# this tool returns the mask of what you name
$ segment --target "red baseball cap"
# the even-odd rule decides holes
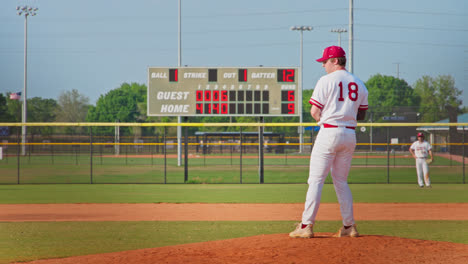
[[[424,137],[424,134],[420,132],[417,134],[417,137]]]
[[[326,48],[325,47],[322,58],[318,59],[317,58],[317,62],[322,62],[327,60],[331,58],[345,57],[345,52],[341,47],[337,46],[330,46]]]

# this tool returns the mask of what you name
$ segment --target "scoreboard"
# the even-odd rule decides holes
[[[148,116],[298,116],[300,112],[299,101],[303,97],[299,88],[298,68],[290,67],[280,67],[276,68],[264,67],[229,68],[225,67],[216,68],[188,67],[171,68],[149,67],[148,72],[148,107],[147,112]]]

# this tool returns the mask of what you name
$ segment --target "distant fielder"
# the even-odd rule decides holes
[[[424,140],[424,134],[420,132],[416,135],[418,140],[413,143],[409,149],[412,155],[416,162],[416,166],[418,182],[419,186],[422,188],[424,187],[424,183],[427,187],[431,187],[431,184],[429,174],[429,168],[428,163],[433,163],[433,156],[431,144]],[[430,155],[430,159],[428,159],[428,155]]]
[[[347,180],[351,164],[352,157],[356,144],[356,138],[355,129],[357,125],[357,120],[363,120],[368,106],[368,92],[363,82],[345,69],[346,61],[344,49],[337,46],[330,46],[324,50],[322,58],[317,60],[324,67],[327,74],[319,79],[309,102],[312,104],[311,115],[321,127],[314,144],[311,156],[308,182],[309,186],[306,197],[305,206],[301,222],[294,231],[290,233],[290,237],[310,238],[314,236],[313,227],[320,203],[323,184],[330,171],[340,207],[343,225],[335,236],[339,237],[348,236],[355,237],[359,236],[354,220],[353,209],[353,198]]]

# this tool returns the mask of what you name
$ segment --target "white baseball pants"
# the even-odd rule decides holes
[[[418,182],[419,186],[424,186],[424,182],[426,185],[426,186],[430,186],[430,181],[428,173],[429,173],[429,168],[427,163],[426,162],[426,158],[416,158],[416,166]],[[427,174],[427,178],[426,176]]]
[[[347,180],[351,164],[352,157],[356,144],[356,139],[355,130],[343,127],[335,128],[324,128],[322,127],[317,136],[311,155],[309,174],[308,182],[309,186],[306,197],[305,208],[302,217],[302,224],[314,224],[320,203],[322,190],[324,182],[330,171],[334,186],[340,206],[343,224],[345,226],[349,226],[354,224],[353,207],[353,199]]]

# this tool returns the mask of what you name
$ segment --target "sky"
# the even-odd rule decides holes
[[[25,16],[17,16],[16,5],[27,5],[39,8],[37,15],[28,17],[27,86],[27,96],[57,99],[61,93],[75,89],[89,98],[93,105],[99,98],[124,83],[148,84],[148,67],[176,67],[178,63],[178,0],[90,0],[70,1],[48,0],[5,0],[0,2],[0,93],[19,92],[23,90],[24,76],[24,33]],[[317,81],[325,72],[320,63],[316,62],[325,47],[338,44],[339,33],[333,33],[330,29],[349,28],[349,0],[239,0],[235,1],[219,0],[182,0],[181,65],[192,67],[291,67],[300,65],[300,32],[289,30],[293,26],[312,26],[313,30],[303,32],[303,89],[312,89]],[[455,80],[455,86],[462,91],[463,106],[468,106],[468,13],[465,0],[394,0],[390,1],[354,0],[354,40],[353,73],[365,82],[373,75],[379,74],[399,77],[412,86],[423,76],[451,75]],[[341,33],[341,44],[349,56],[349,33]]]

